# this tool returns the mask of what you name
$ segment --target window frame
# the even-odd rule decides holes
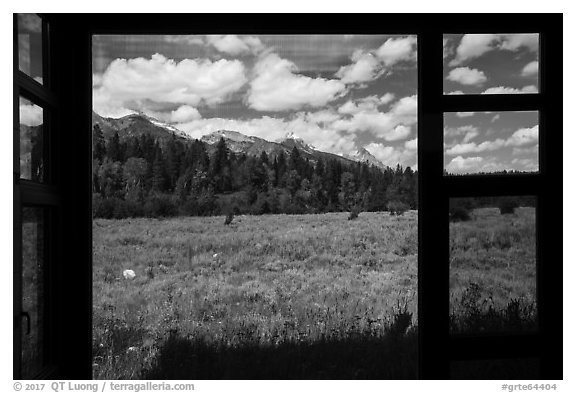
[[[508,14],[464,14],[434,15],[434,26],[430,26],[430,15],[414,14],[381,15],[377,14],[334,14],[320,18],[318,14],[299,14],[297,28],[292,18],[277,14],[238,17],[230,14],[142,14],[138,15],[112,14],[105,15],[50,14],[45,17],[50,23],[50,68],[54,77],[49,85],[54,92],[54,99],[66,104],[66,122],[62,106],[55,105],[54,113],[58,134],[51,139],[53,152],[66,151],[66,157],[52,166],[57,186],[28,187],[22,181],[14,187],[15,211],[22,194],[34,195],[41,204],[52,198],[58,207],[56,239],[76,239],[63,250],[59,241],[58,269],[53,281],[59,289],[52,299],[58,332],[56,336],[58,371],[53,374],[59,378],[91,379],[92,279],[91,149],[92,72],[91,39],[93,34],[286,34],[330,34],[345,33],[380,34],[415,34],[418,38],[418,178],[419,184],[418,315],[420,379],[448,379],[450,360],[501,357],[535,356],[540,358],[542,379],[562,379],[562,283],[557,278],[562,272],[562,259],[554,259],[554,250],[562,248],[561,214],[557,199],[562,197],[562,136],[554,135],[549,130],[562,130],[562,58],[562,14],[524,14],[520,17]],[[540,324],[538,333],[529,335],[505,335],[489,337],[450,337],[448,326],[449,311],[448,198],[458,196],[534,194],[538,199],[537,214],[537,302]],[[443,112],[448,111],[539,110],[539,173],[526,175],[482,175],[449,177],[443,175]],[[540,86],[538,94],[506,96],[444,96],[443,91],[442,34],[459,33],[496,33],[540,33]],[[15,98],[17,85],[42,95],[37,86],[31,86],[15,72]],[[15,237],[15,275],[18,257]],[[19,223],[15,214],[15,234]]]
[[[22,212],[24,207],[36,207],[44,209],[43,244],[43,268],[44,284],[42,298],[44,311],[43,331],[39,333],[44,336],[43,343],[44,367],[34,378],[45,379],[54,374],[57,362],[56,355],[57,343],[49,339],[56,336],[57,322],[57,297],[58,269],[56,262],[60,257],[61,244],[57,241],[62,232],[60,226],[61,190],[56,183],[58,164],[56,151],[55,130],[57,128],[53,114],[58,109],[58,100],[51,89],[51,73],[49,25],[46,16],[38,14],[42,22],[42,72],[43,84],[38,83],[31,77],[19,70],[18,21],[17,14],[13,14],[14,39],[13,44],[13,100],[14,104],[13,113],[13,224],[14,230],[13,247],[14,253],[13,268],[13,375],[15,379],[21,378],[22,334],[22,298],[23,294],[22,275],[23,264],[22,257]],[[20,96],[43,108],[42,142],[43,178],[42,182],[20,178],[20,121],[19,104]]]

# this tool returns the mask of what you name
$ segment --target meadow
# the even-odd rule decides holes
[[[200,379],[379,378],[402,379],[417,378],[417,211],[409,211],[398,217],[385,212],[362,212],[356,220],[348,220],[348,214],[236,216],[230,225],[224,225],[224,216],[154,219],[94,220],[93,321],[93,377],[99,379]],[[471,313],[473,301],[481,308],[488,292],[482,292],[474,285],[484,285],[493,270],[486,271],[485,276],[477,276],[474,249],[480,245],[465,235],[466,225],[476,225],[492,218],[482,212],[473,221],[455,224],[462,227],[453,236],[451,264],[459,269],[451,282],[455,303],[454,312]],[[506,290],[490,293],[504,309],[526,286],[513,286],[514,279],[523,279],[532,273],[515,267],[511,277],[495,270]],[[501,248],[500,233],[487,240],[495,242],[486,250],[496,247],[504,253],[498,263],[491,263],[490,268],[509,269],[501,262],[514,256],[529,240],[509,233],[511,245]],[[510,216],[493,216],[494,220],[508,220],[515,225],[527,221],[529,212]],[[137,276],[130,281],[121,277],[124,269],[133,269]],[[453,318],[454,327],[466,327],[465,320]],[[481,231],[490,231],[495,225],[486,224]]]

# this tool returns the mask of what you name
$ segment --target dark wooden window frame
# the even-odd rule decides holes
[[[540,359],[542,379],[562,379],[562,259],[553,251],[562,249],[562,16],[558,14],[461,14],[439,15],[405,14],[258,15],[194,14],[189,15],[151,14],[127,15],[46,14],[45,18],[50,24],[49,63],[52,78],[49,84],[49,94],[15,68],[14,89],[16,115],[19,91],[26,91],[52,108],[50,157],[53,185],[28,184],[14,176],[14,275],[19,274],[19,209],[23,201],[57,206],[53,239],[55,248],[51,318],[56,325],[52,337],[55,369],[49,374],[51,378],[91,379],[92,313],[91,120],[92,96],[91,39],[93,34],[287,34],[415,34],[418,38],[418,136],[419,192],[418,308],[420,379],[448,379],[450,360],[531,357]],[[449,291],[448,198],[482,195],[537,195],[537,303],[540,327],[536,333],[467,337],[450,337],[448,329]],[[512,110],[534,110],[539,112],[539,173],[527,175],[447,177],[443,175],[443,113],[451,111],[508,111]],[[540,90],[538,94],[490,96],[473,95],[459,96],[443,96],[443,33],[538,33],[540,37]],[[14,294],[16,312],[19,294],[16,287]],[[19,167],[18,154],[14,155],[15,170]],[[15,123],[14,138],[19,132]],[[15,328],[20,318],[15,315]],[[16,65],[17,47],[14,53]]]

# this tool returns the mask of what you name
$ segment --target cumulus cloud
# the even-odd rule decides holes
[[[342,114],[355,114],[364,111],[375,111],[379,106],[388,104],[394,100],[394,94],[390,93],[387,93],[380,97],[374,95],[368,96],[360,99],[354,100],[350,100],[345,103],[338,108],[338,112]]]
[[[456,116],[457,116],[461,118],[469,117],[474,116],[475,112],[456,112]]]
[[[470,172],[474,172],[479,171],[484,161],[483,157],[471,157],[465,158],[461,156],[457,156],[450,161],[446,166],[446,170],[451,173]]]
[[[468,67],[458,67],[450,71],[446,79],[455,82],[459,83],[463,85],[480,85],[486,82],[487,78],[483,71],[476,69],[472,69]]]
[[[514,132],[510,138],[506,141],[506,145],[515,147],[524,146],[534,143],[538,142],[538,132],[540,126],[536,125],[531,128],[523,128],[518,130]]]
[[[512,51],[517,51],[523,48],[525,48],[533,52],[538,52],[538,47],[539,39],[538,34],[508,34],[504,35],[501,35],[500,39],[501,39],[500,49]]]
[[[394,100],[395,96],[393,93],[386,93],[380,97],[380,102],[384,105],[391,103]]]
[[[539,66],[539,62],[537,61],[533,61],[529,63],[522,69],[521,75],[526,77],[538,75]]]
[[[93,89],[94,108],[100,115],[112,117],[121,112],[130,112],[128,102],[142,103],[147,100],[182,105],[196,106],[202,103],[210,105],[223,102],[230,96],[242,88],[247,81],[244,64],[238,60],[230,60],[222,59],[214,62],[208,59],[185,59],[178,62],[157,53],[150,58],[116,59],[111,63],[98,80],[100,86]]]
[[[411,132],[411,126],[417,123],[417,95],[404,97],[393,104],[388,112],[381,112],[377,110],[376,105],[372,102],[378,98],[358,103],[348,102],[339,108],[339,113],[347,114],[351,114],[351,118],[340,119],[332,124],[337,129],[349,133],[354,133],[360,131],[367,131],[379,138],[389,141],[394,141],[403,139],[409,136]]]
[[[168,123],[182,123],[194,120],[200,119],[201,115],[197,109],[188,105],[183,105],[175,110],[168,112],[161,112],[149,110],[145,110],[145,113],[149,116]]]
[[[207,44],[211,45],[221,52],[236,56],[241,54],[252,53],[257,54],[263,50],[264,46],[259,38],[252,36],[222,35],[206,35]]]
[[[347,84],[352,83],[359,83],[371,81],[377,79],[382,73],[380,62],[373,54],[368,52],[357,51],[353,54],[352,59],[353,63],[349,65],[343,66],[339,69],[335,75],[340,78],[342,82]]]
[[[516,131],[507,139],[498,138],[498,139],[490,141],[485,141],[479,144],[469,141],[478,135],[477,130],[473,127],[471,125],[464,138],[463,142],[455,145],[446,150],[446,155],[464,155],[474,153],[479,153],[495,151],[504,147],[520,147],[529,145],[538,142],[538,125],[528,128],[522,128]],[[457,132],[464,130],[461,126],[459,129],[453,129]],[[471,137],[469,137],[468,131],[476,134]]]
[[[414,138],[414,139],[406,141],[404,144],[405,148],[409,150],[416,150],[417,148],[417,138]]]
[[[376,50],[376,54],[383,62],[387,67],[391,66],[402,61],[413,61],[416,57],[416,47],[417,41],[415,36],[408,36],[410,37],[394,38],[390,38]]]
[[[538,34],[465,34],[462,38],[456,50],[456,57],[448,64],[455,66],[479,57],[488,52],[494,50],[500,50],[517,51],[523,48],[533,52],[538,50]]]
[[[406,61],[413,61],[416,57],[416,38],[412,36],[407,37],[390,38],[383,43],[380,47],[373,51],[361,50],[355,50],[351,57],[352,63],[341,67],[335,75],[347,84],[362,83],[372,81],[387,73],[395,64]]]
[[[260,58],[255,65],[254,72],[255,77],[250,83],[250,87],[247,97],[247,103],[251,108],[262,111],[284,111],[294,109],[299,109],[306,106],[317,107],[324,106],[329,102],[343,95],[346,91],[344,83],[339,80],[331,80],[323,78],[313,78],[298,74],[298,68],[294,63],[286,59],[280,58],[276,53],[268,53]]]
[[[311,114],[299,113],[289,119],[265,116],[246,120],[238,119],[211,118],[194,120],[189,122],[178,124],[177,127],[192,137],[199,138],[220,129],[234,130],[245,134],[260,137],[271,141],[280,139],[288,133],[292,133],[317,149],[336,154],[349,154],[356,150],[355,135],[340,133],[329,125],[316,121],[324,116],[327,112]]]
[[[387,146],[381,143],[372,142],[364,147],[368,151],[384,164],[392,167],[398,165],[414,167],[416,162],[416,149],[411,149],[399,147]]]
[[[445,94],[449,95],[463,95],[464,93],[464,92],[460,90],[455,90],[457,91],[452,91]]]
[[[451,66],[459,65],[466,61],[476,58],[493,49],[500,38],[494,34],[465,34],[462,38],[456,49],[456,56],[450,63]]]
[[[488,88],[480,94],[517,94],[534,93],[538,93],[538,88],[534,85],[529,85],[520,89],[509,87],[501,86]]]

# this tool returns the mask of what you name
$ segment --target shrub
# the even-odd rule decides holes
[[[409,209],[409,205],[403,202],[395,200],[388,202],[387,207],[387,209],[390,213],[390,215],[398,215],[398,216],[402,215]]]
[[[474,208],[474,204],[471,199],[459,198],[450,199],[449,206],[449,217],[450,221],[454,222],[461,221],[467,221],[471,219],[470,213]]]
[[[505,214],[514,214],[516,208],[520,206],[516,198],[510,197],[504,197],[499,199],[498,206],[500,210],[500,214],[504,215]]]
[[[358,218],[359,214],[360,214],[361,210],[358,206],[356,206],[352,208],[348,217],[348,220],[353,220],[357,218]]]
[[[166,217],[173,216],[177,214],[177,208],[172,199],[169,195],[161,194],[151,194],[147,199],[144,207],[144,211],[147,217]]]
[[[224,224],[227,225],[231,224],[234,218],[234,214],[233,211],[230,211],[226,216],[226,218]]]

